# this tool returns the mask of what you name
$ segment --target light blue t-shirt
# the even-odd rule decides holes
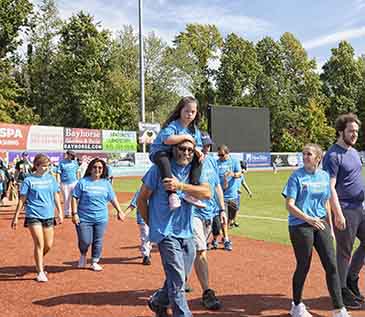
[[[115,194],[110,183],[107,179],[92,180],[92,177],[82,177],[76,185],[72,193],[73,197],[78,198],[78,212],[80,220],[84,222],[99,223],[108,222],[108,209],[107,204],[115,198]]]
[[[176,135],[183,135],[190,134],[194,139],[197,147],[200,148],[202,147],[202,143],[201,134],[200,130],[196,127],[193,133],[188,127],[184,127],[180,124],[179,120],[175,120],[170,123],[166,128],[161,129],[159,133],[150,148],[150,158],[153,163],[154,157],[157,152],[162,151],[170,151],[172,146],[173,145],[168,145],[164,143],[169,136]]]
[[[192,222],[192,213],[193,209],[191,204],[183,200],[183,193],[180,191],[177,192],[181,200],[181,207],[173,210],[170,210],[168,203],[168,195],[163,186],[159,170],[157,166],[153,165],[146,173],[142,180],[145,186],[149,188],[152,192],[149,201],[149,213],[150,241],[158,243],[167,236],[172,236],[178,238],[188,239],[193,237]],[[171,165],[172,169],[172,173],[180,182],[189,183],[189,175],[191,167],[191,163],[187,166],[178,166],[174,160],[172,160]],[[207,183],[208,181],[207,173],[205,171],[203,167],[200,179],[200,184]]]
[[[220,208],[217,202],[216,187],[220,182],[218,174],[217,163],[216,159],[211,156],[207,156],[203,162],[203,166],[206,170],[208,181],[212,195],[210,200],[203,200],[207,207],[202,209],[198,208],[194,206],[193,207],[194,216],[199,218],[203,220],[211,220]]]
[[[54,195],[55,193],[60,191],[59,186],[55,178],[48,172],[41,176],[39,176],[32,174],[25,178],[21,186],[20,195],[27,197],[25,205],[25,209],[26,217],[31,218],[49,219],[54,217],[55,202]]]
[[[77,173],[79,169],[79,166],[76,160],[72,160],[64,159],[60,161],[57,169],[57,173],[61,175],[61,182],[65,184],[71,184],[77,181]]]
[[[137,191],[134,195],[129,205],[135,208],[137,208],[137,204],[137,200],[139,195],[139,191]],[[137,209],[136,214],[136,220],[137,224],[145,224],[145,223],[138,209]]]
[[[327,215],[326,204],[330,197],[330,185],[328,173],[318,168],[315,173],[308,173],[303,167],[293,172],[283,190],[282,195],[286,198],[291,198],[295,200],[295,204],[301,211],[310,216],[322,218]],[[289,213],[288,220],[290,226],[298,225],[306,222]]]
[[[224,174],[228,172],[235,172],[233,173],[241,172],[241,169],[240,164],[238,160],[230,156],[227,160],[222,160],[218,159],[217,161],[218,167],[218,172],[220,180],[221,185],[224,193],[224,197],[225,201],[228,200],[232,200],[237,199],[238,194],[237,183],[238,178],[236,178],[232,176],[227,177],[227,180],[228,186],[225,190],[224,185]]]

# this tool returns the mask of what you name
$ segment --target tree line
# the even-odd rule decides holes
[[[356,57],[350,42],[343,41],[335,48],[331,48],[331,55],[319,73],[316,61],[310,58],[300,42],[293,34],[286,32],[276,41],[270,37],[265,37],[254,43],[234,33],[228,34],[224,39],[216,25],[187,24],[185,30],[176,35],[172,43],[169,44],[152,32],[144,37],[145,57],[145,95],[146,121],[162,123],[182,95],[191,94],[198,98],[203,115],[202,128],[206,128],[205,112],[208,104],[244,107],[267,107],[270,111],[270,122],[272,151],[300,151],[306,142],[315,142],[326,148],[335,140],[334,121],[339,114],[350,111],[358,114],[362,122],[365,118],[365,56]],[[66,20],[60,19],[55,0],[44,0],[35,8],[29,0],[0,0],[0,122],[107,129],[136,130],[139,119],[139,92],[138,35],[132,26],[125,25],[115,34],[105,28],[85,11],[78,12]],[[360,148],[364,147],[364,138],[360,137]]]

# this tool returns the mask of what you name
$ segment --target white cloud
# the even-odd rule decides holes
[[[355,9],[360,10],[364,8],[365,8],[365,0],[355,0]]]
[[[143,17],[145,34],[152,31],[160,36],[166,41],[171,41],[177,33],[183,31],[187,23],[215,24],[221,33],[226,34],[232,32],[246,36],[253,40],[257,36],[264,34],[273,29],[273,26],[265,20],[254,17],[246,16],[238,10],[229,9],[228,4],[219,6],[210,4],[203,5],[188,1],[178,4],[164,0],[159,0],[155,1],[143,1]],[[114,31],[122,29],[122,25],[131,24],[137,32],[138,28],[138,0],[108,1],[107,5],[103,0],[59,0],[58,5],[60,16],[64,19],[68,18],[82,9],[95,17],[95,21],[100,21],[103,27]]]
[[[347,40],[360,37],[365,36],[365,26],[362,27],[346,30],[327,35],[316,38],[303,43],[303,46],[307,49],[311,49],[324,46],[330,44],[337,43],[343,40]]]

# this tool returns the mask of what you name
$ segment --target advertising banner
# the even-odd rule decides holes
[[[295,153],[273,153],[271,154],[272,160],[276,165],[278,167],[294,167],[301,166],[303,163],[302,157],[301,153]]]
[[[64,156],[64,153],[62,152],[41,152],[44,154],[48,156],[52,163],[54,163],[58,164],[60,160],[62,160]],[[22,151],[12,151],[8,153],[9,164],[16,164],[17,161],[21,159],[21,154],[24,152]],[[34,158],[39,152],[28,152],[28,158],[30,162],[33,162]]]
[[[149,123],[139,122],[138,126],[139,128],[139,137],[138,139],[140,144],[152,144],[157,136],[160,130],[160,124],[156,123],[157,124]]]
[[[27,143],[27,139],[30,126],[26,125],[8,124],[0,123],[0,149],[13,150],[26,149]]]
[[[129,131],[107,130],[102,130],[102,137],[103,141],[102,143],[104,151],[109,151],[130,152],[137,152],[136,131]]]
[[[257,152],[255,153],[243,153],[243,159],[247,161],[249,167],[267,167],[271,166],[271,156],[269,152]]]
[[[71,128],[64,128],[64,144],[63,146],[64,150],[103,150],[102,135],[102,130],[91,129]]]
[[[31,151],[34,150],[38,150],[45,151],[43,150],[54,151],[63,151],[63,135],[64,129],[61,127],[39,126],[30,126],[27,143],[26,149]]]

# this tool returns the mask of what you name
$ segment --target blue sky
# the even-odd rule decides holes
[[[277,41],[284,32],[291,32],[298,38],[306,49],[310,57],[315,58],[320,67],[328,59],[331,53],[330,49],[338,46],[339,41],[348,40],[354,48],[356,55],[365,54],[365,6],[365,0],[208,0],[143,0],[145,33],[153,31],[167,41],[171,41],[178,32],[183,31],[187,23],[216,24],[223,36],[233,32],[249,40],[256,42],[265,36],[270,36]],[[105,27],[115,31],[122,29],[123,24],[132,24],[138,31],[138,0],[58,0],[57,4],[62,18],[68,18],[72,14],[82,10],[89,12]]]

